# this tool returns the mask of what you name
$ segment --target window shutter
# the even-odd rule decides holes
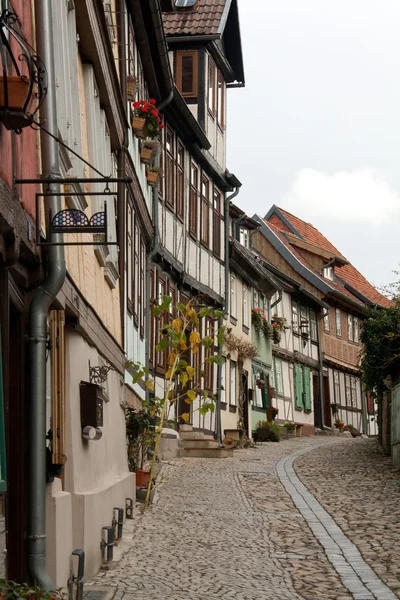
[[[302,374],[302,370],[300,365],[295,365],[295,387],[296,405],[296,409],[301,410],[303,409],[303,399],[302,395],[303,389]]]
[[[262,408],[267,409],[269,405],[269,402],[267,388],[267,384],[266,386],[268,379],[266,373],[260,372],[260,376],[264,381],[265,383],[263,389],[261,390],[262,400]]]
[[[311,412],[312,408],[311,397],[310,373],[310,369],[308,367],[304,367],[303,370],[303,383],[304,387],[305,403],[305,410]]]

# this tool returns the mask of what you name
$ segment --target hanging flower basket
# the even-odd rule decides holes
[[[148,136],[147,135],[146,123],[146,119],[134,116],[133,120],[132,121],[132,129],[134,134],[138,137],[143,139]]]
[[[136,136],[142,138],[148,137],[152,139],[160,138],[162,129],[165,127],[161,122],[161,117],[158,110],[155,105],[156,100],[152,99],[148,102],[143,100],[141,101],[133,102],[133,108],[134,112],[132,126],[133,131]]]
[[[157,187],[160,175],[160,172],[157,170],[152,170],[152,169],[148,171],[147,176],[147,184],[153,187]]]
[[[258,389],[264,389],[265,383],[263,380],[257,380],[257,385]]]
[[[272,327],[272,337],[273,341],[275,344],[279,344],[281,340],[281,330],[273,324]]]
[[[153,150],[150,148],[144,147],[141,149],[140,158],[141,162],[144,164],[151,164],[152,157],[153,155]]]

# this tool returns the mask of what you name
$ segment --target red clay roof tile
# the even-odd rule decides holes
[[[172,12],[164,13],[163,16],[164,29],[166,36],[181,35],[210,35],[217,34],[225,6],[227,0],[198,0],[194,9],[178,9]]]
[[[335,273],[349,285],[371,301],[382,306],[392,307],[393,303],[372,286],[362,274],[352,265],[349,264],[341,267],[335,267]],[[333,252],[338,256],[345,258],[325,237],[312,225],[303,221],[294,215],[283,209],[279,209],[291,224],[306,241],[329,251]],[[271,218],[276,226],[280,227],[282,231],[287,231],[287,227],[283,222],[281,228],[278,223],[280,219],[273,218],[277,215],[272,215]],[[336,281],[341,287],[341,293],[346,288]],[[351,293],[346,290],[347,294]],[[352,294],[349,295],[354,298]]]

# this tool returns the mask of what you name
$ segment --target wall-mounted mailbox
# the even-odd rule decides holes
[[[80,382],[81,424],[82,431],[87,433],[83,436],[88,440],[91,439],[96,440],[101,438],[101,431],[97,429],[103,426],[103,389],[101,386],[87,382]],[[89,436],[88,433],[91,428],[98,430],[98,436]]]

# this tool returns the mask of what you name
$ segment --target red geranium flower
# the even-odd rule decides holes
[[[156,100],[154,99],[150,99],[150,104],[155,105],[156,104]]]

